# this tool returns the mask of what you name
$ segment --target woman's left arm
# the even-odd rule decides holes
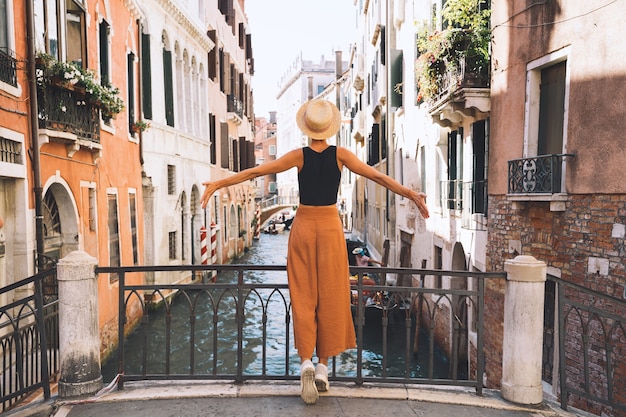
[[[352,152],[345,148],[341,147],[337,147],[337,156],[340,162],[354,173],[361,175],[385,187],[391,191],[407,198],[414,202],[423,217],[428,219],[429,211],[425,203],[426,193],[415,191],[401,184],[394,179],[378,171],[372,167],[364,163],[355,156]]]

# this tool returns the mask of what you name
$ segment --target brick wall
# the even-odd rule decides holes
[[[626,195],[569,195],[565,211],[551,213],[549,202],[524,202],[518,210],[503,196],[491,196],[489,203],[489,227],[487,255],[487,271],[502,271],[506,261],[518,255],[530,255],[549,265],[548,273],[555,269],[559,271],[562,279],[622,300],[626,281],[626,239]],[[502,373],[501,369],[503,324],[504,282],[497,280],[487,280],[485,290],[486,309],[485,314],[485,342],[487,387],[499,388]],[[593,334],[587,353],[590,370],[604,366],[604,356],[592,353],[607,346],[605,334],[611,330],[614,334],[609,348],[614,350],[615,375],[624,375],[626,371],[626,362],[620,354],[626,350],[626,336],[622,324],[615,329],[606,328],[587,330]],[[584,348],[580,345],[581,335],[568,335],[566,342],[566,357],[575,364],[567,373],[568,380],[574,386],[582,387],[585,383],[581,369],[584,358]],[[607,415],[616,416],[624,414],[593,402],[570,397],[570,405],[594,412],[601,410]],[[626,381],[617,379],[613,382],[621,387],[613,393],[613,402],[618,402]],[[606,396],[605,388],[592,386],[591,390]],[[610,307],[614,313],[621,307]],[[626,310],[620,313],[626,317]]]

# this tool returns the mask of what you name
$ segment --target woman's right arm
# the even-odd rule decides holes
[[[282,172],[294,167],[300,168],[303,163],[303,154],[302,149],[297,149],[289,152],[279,158],[239,172],[226,178],[215,181],[209,181],[201,183],[206,187],[201,199],[201,207],[205,208],[211,196],[218,190],[222,188],[238,184],[245,181],[261,176]]]

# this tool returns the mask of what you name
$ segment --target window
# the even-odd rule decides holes
[[[210,163],[215,165],[217,162],[217,143],[218,137],[217,139],[216,124],[216,118],[214,114],[209,114],[209,129],[210,151]]]
[[[88,214],[89,218],[88,222],[90,231],[94,232],[96,231],[97,217],[96,191],[95,188],[89,188],[88,193]]]
[[[220,158],[221,156],[220,165],[222,168],[229,169],[230,167],[230,150],[228,130],[228,124],[224,122],[220,122],[220,145],[221,147]]]
[[[527,115],[526,126],[528,141],[526,157],[551,154],[562,154],[564,147],[564,125],[566,97],[568,93],[567,66],[567,47],[560,54],[550,55],[529,64],[527,88]]]
[[[165,115],[167,125],[173,127],[174,125],[174,104],[173,77],[172,56],[172,52],[168,49],[166,36],[163,34],[163,65],[164,87]]]
[[[461,129],[453,131],[448,134],[448,186],[447,190],[448,194],[448,208],[451,210],[460,210],[462,207],[462,175],[463,169],[462,165],[463,157],[463,130]]]
[[[176,192],[176,166],[172,165],[168,165],[167,168],[167,179],[168,195],[174,195]]]
[[[177,257],[177,253],[176,248],[177,239],[176,235],[177,235],[176,231],[173,231],[168,233],[168,245],[169,259],[174,261]]]
[[[82,0],[34,0],[33,4],[36,49],[47,53],[60,61],[72,62],[83,68],[86,68],[87,57],[86,44],[86,34],[85,11]]]
[[[130,223],[131,231],[130,229],[133,255],[133,264],[137,265],[139,261],[138,258],[138,246],[137,223],[136,197],[135,193],[130,193],[129,196]]]
[[[478,213],[487,214],[487,172],[488,150],[488,131],[489,127],[488,120],[484,120],[474,123],[472,127],[473,157],[473,162],[472,197],[471,213]]]
[[[17,141],[2,137],[0,137],[0,162],[16,164],[23,165],[22,156],[22,143]]]
[[[9,7],[12,7],[12,3],[7,0],[0,0],[0,81],[16,87],[17,85],[16,59],[11,47],[11,38],[9,28],[14,27],[13,21],[9,21]]]
[[[218,64],[217,66],[218,60],[217,41],[216,30],[211,30],[207,32],[209,39],[216,45],[208,52],[208,76],[212,81],[216,81],[217,76],[218,72]]]
[[[141,76],[142,90],[141,92],[143,117],[147,119],[152,119],[152,99],[151,76],[151,65],[150,42],[150,34],[142,34],[141,39]]]
[[[108,194],[108,219],[109,251],[109,266],[114,267],[120,266],[120,241],[119,230],[118,213],[117,194]],[[119,278],[117,274],[110,274],[110,282],[116,282]]]
[[[271,156],[275,156],[276,154],[276,145],[270,145],[268,150],[268,154]]]
[[[128,93],[127,108],[128,120],[129,126],[133,126],[135,122],[135,56],[132,52],[127,54],[127,83]]]
[[[72,62],[84,68],[87,68],[86,51],[86,36],[85,13],[82,3],[82,1],[66,0],[66,38],[67,51],[66,58],[67,62]]]
[[[277,191],[277,186],[276,182],[269,182],[268,189],[269,193],[276,193]]]
[[[109,86],[111,83],[110,64],[110,48],[109,44],[110,32],[110,26],[107,22],[103,20],[99,25],[99,38],[100,66],[100,70],[101,84],[104,86]]]

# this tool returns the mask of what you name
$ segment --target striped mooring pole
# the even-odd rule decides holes
[[[253,238],[257,240],[260,238],[261,230],[261,215],[260,204],[257,204],[255,212],[256,222]]]
[[[216,224],[212,222],[210,228],[211,232],[210,236],[211,258],[211,264],[215,264],[217,261],[217,256],[216,251],[217,245]],[[210,278],[212,282],[216,282],[217,278],[217,271],[213,269],[210,273]]]

